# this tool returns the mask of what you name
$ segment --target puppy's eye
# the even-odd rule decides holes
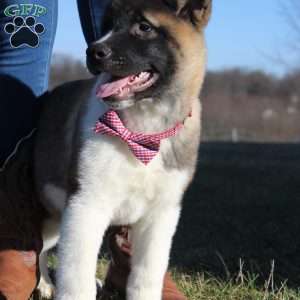
[[[142,39],[151,39],[156,37],[157,36],[155,28],[152,25],[145,21],[143,21],[141,22],[135,23],[132,27],[130,31],[131,33],[132,34]]]
[[[150,32],[154,29],[153,28],[149,23],[145,22],[141,22],[140,24],[139,22],[139,30],[142,32]]]

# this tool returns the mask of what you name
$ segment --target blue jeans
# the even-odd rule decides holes
[[[0,0],[0,141],[0,169],[2,164],[15,147],[16,143],[23,137],[29,134],[32,129],[34,128],[37,116],[37,103],[36,99],[47,90],[48,86],[49,72],[53,45],[56,31],[57,21],[57,0]],[[105,8],[110,0],[77,0],[81,22],[83,30],[87,43],[94,41],[99,38],[106,29],[102,27],[102,19]]]

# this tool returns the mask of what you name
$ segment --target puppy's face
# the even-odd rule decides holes
[[[193,57],[188,57],[200,50],[196,42],[208,20],[211,8],[211,0],[154,0],[150,1],[140,0],[115,0],[107,11],[105,20],[113,24],[113,30],[100,40],[90,45],[87,51],[87,64],[90,71],[95,74],[106,72],[112,76],[110,82],[100,87],[98,93],[110,105],[126,107],[146,98],[159,98],[170,86],[172,80],[181,68],[185,68],[188,61],[193,65]]]

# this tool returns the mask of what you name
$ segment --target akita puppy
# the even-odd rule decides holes
[[[55,90],[47,96],[38,129],[35,159],[35,178],[40,199],[49,212],[49,218],[45,223],[45,247],[48,248],[57,242],[58,236],[57,231],[60,227],[59,258],[56,299],[63,300],[90,300],[96,297],[95,277],[98,254],[105,231],[111,225],[130,225],[132,248],[131,273],[128,281],[127,300],[161,300],[163,277],[167,269],[171,243],[179,218],[183,194],[192,180],[196,168],[200,134],[201,107],[199,96],[205,73],[206,51],[203,31],[211,12],[211,0],[114,0],[107,13],[108,20],[113,20],[113,30],[102,39],[91,45],[87,51],[87,64],[93,74],[104,74],[95,79],[67,84]]]

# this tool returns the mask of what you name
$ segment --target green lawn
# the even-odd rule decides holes
[[[173,269],[172,275],[180,290],[186,295],[189,300],[300,300],[300,290],[293,289],[289,289],[285,283],[275,287],[273,268],[270,272],[270,276],[266,279],[264,284],[261,284],[261,280],[258,280],[258,276],[247,274],[243,274],[243,266],[241,262],[240,271],[236,277],[226,280],[218,279],[211,275],[196,273],[186,274]],[[97,275],[100,279],[104,278],[107,268],[107,260],[103,259],[99,261]],[[116,296],[116,297],[110,300],[123,300]],[[53,259],[50,260],[50,265],[53,265]],[[36,295],[35,300],[39,299]]]
[[[300,299],[300,292],[298,291],[289,290],[285,285],[283,285],[277,289],[272,289],[270,283],[266,281],[266,285],[261,287],[256,283],[255,276],[244,277],[243,281],[234,279],[226,281],[219,280],[211,276],[207,276],[196,274],[190,276],[178,273],[174,276],[178,285],[187,297],[190,300],[287,300]]]
[[[270,270],[270,274],[263,285],[258,280],[258,275],[243,274],[243,264],[241,261],[240,270],[236,277],[231,279],[226,280],[218,279],[212,275],[197,273],[193,273],[187,274],[174,269],[172,270],[173,278],[177,284],[179,289],[186,295],[189,300],[267,300],[300,300],[300,291],[296,291],[287,288],[286,284],[283,284],[278,287],[274,286],[274,270]],[[107,261],[104,259],[99,261],[97,274],[99,278],[104,278],[107,267]],[[120,300],[116,296],[114,300]]]

